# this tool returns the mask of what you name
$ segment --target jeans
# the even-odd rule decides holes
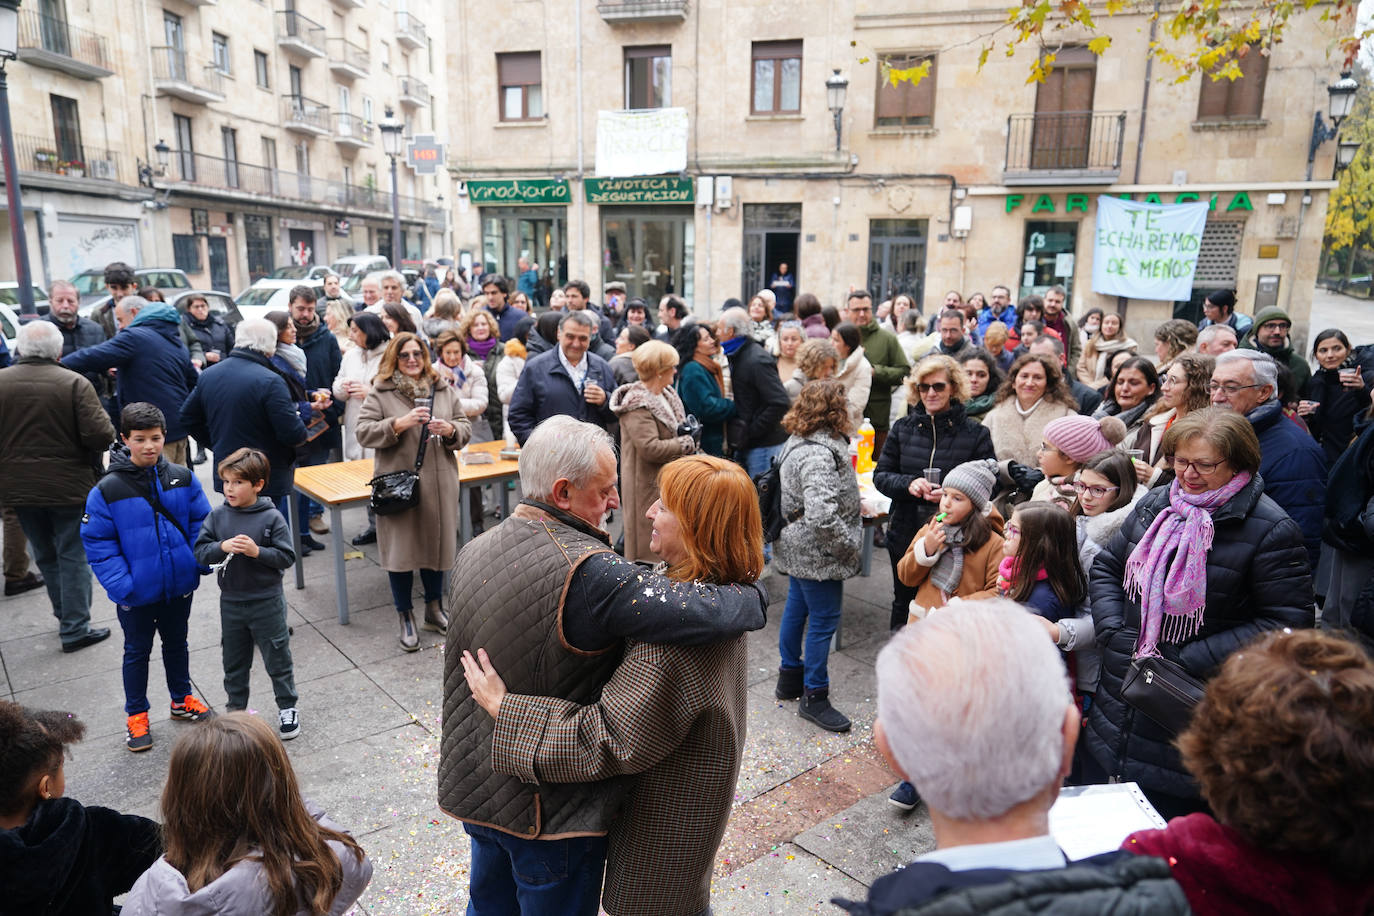
[[[75,642],[89,633],[92,579],[80,533],[80,524],[84,509],[80,506],[28,507],[15,509],[32,550],[35,562],[44,577],[54,616],[60,620],[60,636],[64,644]]]
[[[388,577],[393,599],[397,611],[402,613],[412,610],[413,572],[389,572]],[[421,569],[420,574],[424,596],[426,602],[441,600],[443,596],[442,571],[437,570]]]
[[[149,711],[150,706],[147,696],[148,664],[155,632],[161,637],[162,656],[169,693],[173,701],[180,702],[193,691],[190,680],[187,636],[192,594],[188,594],[158,603],[139,606],[117,605],[117,615],[125,637],[123,668],[126,716]]]
[[[781,668],[804,667],[804,687],[809,690],[828,688],[828,654],[831,640],[839,622],[842,608],[843,580],[812,580],[789,576],[789,588],[779,632]],[[805,645],[803,653],[803,631],[805,631]]]
[[[466,916],[597,916],[607,848],[605,836],[579,837],[557,840],[528,840],[475,824],[463,823],[471,840],[470,890]]]
[[[772,459],[781,453],[784,444],[780,443],[778,445],[752,448],[742,450],[739,455],[739,463],[744,466],[751,478],[763,473],[769,469]]]
[[[236,600],[221,596],[222,650],[225,690],[229,709],[247,709],[249,694],[249,678],[255,645],[261,653],[265,669],[271,679],[278,709],[295,708],[298,700],[295,684],[284,593],[280,592],[267,599]]]

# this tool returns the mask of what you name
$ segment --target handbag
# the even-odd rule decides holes
[[[1177,735],[1188,726],[1194,710],[1202,699],[1205,691],[1205,684],[1189,674],[1178,664],[1160,657],[1134,658],[1123,682],[1122,698],[1131,706],[1148,717],[1171,734]]]
[[[420,501],[419,474],[425,455],[430,435],[424,435],[418,448],[414,468],[390,472],[375,476],[369,481],[372,491],[369,504],[376,515],[387,516],[401,513],[416,507]]]

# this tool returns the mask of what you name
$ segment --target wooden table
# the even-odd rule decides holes
[[[375,474],[373,459],[366,459],[302,467],[295,470],[294,489],[330,509],[330,516],[339,622],[343,625],[350,623],[345,572],[345,547],[342,518],[342,508],[369,502],[371,494],[370,481]],[[471,539],[473,522],[470,515],[468,494],[472,489],[490,484],[497,485],[503,518],[510,512],[510,488],[505,484],[518,480],[518,461],[496,457],[505,444],[499,441],[469,445],[468,453],[488,453],[497,459],[489,464],[459,464],[459,490],[460,546]],[[296,589],[305,588],[303,563],[300,554],[301,524],[293,515],[290,519],[297,548]]]

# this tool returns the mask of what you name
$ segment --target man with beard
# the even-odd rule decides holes
[[[340,447],[341,439],[339,428],[342,412],[341,406],[334,404],[329,393],[342,361],[342,354],[336,338],[320,319],[316,306],[316,295],[309,286],[298,286],[291,289],[289,311],[297,333],[297,345],[306,355],[306,385],[309,392],[323,392],[315,405],[323,411],[329,429],[302,447],[296,465],[303,466],[323,464],[330,460],[331,451]],[[309,530],[316,534],[328,534],[330,527],[323,514],[323,507],[301,494],[296,503],[296,517],[298,526],[308,519]],[[302,545],[312,550],[323,549],[324,545],[302,530]]]
[[[1244,346],[1267,354],[1290,370],[1294,377],[1294,391],[1302,392],[1311,378],[1311,371],[1306,359],[1292,349],[1289,334],[1292,324],[1289,315],[1278,307],[1267,307],[1256,314],[1252,331]]]

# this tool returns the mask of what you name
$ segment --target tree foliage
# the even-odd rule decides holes
[[[1369,246],[1374,243],[1374,168],[1369,141],[1374,138],[1374,91],[1370,90],[1368,72],[1357,72],[1356,77],[1360,84],[1350,116],[1341,125],[1342,140],[1355,140],[1361,144],[1351,165],[1339,173],[1338,186],[1331,192],[1327,209],[1323,242],[1328,250],[1340,250],[1355,244]],[[1357,64],[1357,71],[1366,69]]]
[[[1212,79],[1232,80],[1241,76],[1240,61],[1249,53],[1268,54],[1270,47],[1282,39],[1294,15],[1310,15],[1329,25],[1333,36],[1326,52],[1345,71],[1354,66],[1363,41],[1374,34],[1374,30],[1357,26],[1358,0],[1171,0],[1101,0],[1091,4],[1085,0],[1024,0],[1009,9],[1005,20],[978,39],[980,70],[995,52],[1012,59],[1021,49],[1034,48],[1035,58],[1029,66],[1027,82],[1043,82],[1053,66],[1057,50],[1066,42],[1084,43],[1098,56],[1108,53],[1113,43],[1111,28],[1123,16],[1145,16],[1157,26],[1148,52],[1171,71],[1174,82],[1184,82],[1202,73]],[[910,68],[894,68],[881,61],[882,76],[894,85],[904,82],[918,83],[929,74],[928,62]]]

